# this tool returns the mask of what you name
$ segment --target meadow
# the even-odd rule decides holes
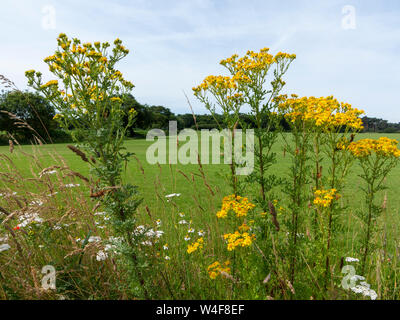
[[[57,173],[45,178],[55,180],[50,183],[38,183],[40,172],[62,163],[71,170],[85,177],[90,177],[89,165],[69,149],[66,144],[49,145],[33,145],[15,146],[11,154],[8,146],[0,146],[2,177],[0,187],[0,206],[9,210],[30,207],[40,212],[40,216],[45,216],[53,227],[64,224],[61,230],[56,228],[54,237],[60,237],[55,243],[53,237],[34,241],[35,249],[27,249],[27,256],[38,256],[30,260],[28,271],[25,265],[13,256],[7,258],[1,257],[4,265],[0,270],[4,278],[2,285],[3,298],[93,299],[132,298],[132,293],[123,288],[126,280],[122,271],[115,272],[116,268],[115,261],[97,259],[100,246],[90,247],[97,242],[87,242],[83,248],[79,246],[79,240],[97,236],[106,240],[112,233],[103,222],[99,223],[97,212],[101,212],[97,198],[90,198],[90,185],[83,183],[79,177],[57,169]],[[149,165],[146,160],[146,151],[152,142],[144,140],[126,140],[124,144],[128,151],[134,153],[126,168],[123,179],[138,186],[143,201],[138,208],[138,224],[158,228],[163,231],[157,254],[163,258],[157,278],[168,278],[169,288],[155,280],[150,281],[158,288],[157,298],[176,299],[226,299],[235,298],[258,299],[275,298],[266,289],[264,296],[248,287],[232,290],[232,283],[237,280],[227,279],[219,283],[208,278],[206,266],[215,260],[224,250],[219,234],[219,223],[216,214],[220,209],[221,199],[231,193],[225,174],[229,173],[229,165]],[[396,167],[387,178],[388,189],[380,193],[378,202],[385,202],[382,232],[377,234],[377,241],[385,245],[385,264],[368,278],[381,298],[398,298],[396,284],[391,283],[392,277],[385,279],[383,271],[387,268],[392,269],[398,258],[399,202],[397,195],[400,167]],[[347,178],[348,182],[340,200],[340,206],[345,213],[341,218],[346,220],[347,229],[342,230],[339,239],[341,257],[359,257],[360,253],[355,245],[363,232],[356,211],[366,209],[359,188],[362,184],[360,167],[354,164]],[[189,226],[178,223],[185,219],[194,230],[193,236],[198,232],[204,232],[207,243],[201,256],[196,258],[186,252],[188,241],[184,241]],[[57,290],[44,290],[39,287],[41,267],[48,264],[56,266],[61,279],[57,279]],[[274,146],[278,161],[270,168],[272,174],[287,175],[290,169],[289,157],[284,153],[283,142],[281,137]],[[316,298],[362,298],[341,291],[318,297],[306,296],[309,292],[294,296],[301,299]],[[287,202],[288,198],[281,186],[275,186],[274,192],[279,203]],[[84,270],[77,270],[71,258],[77,255],[86,259]],[[359,134],[357,139],[380,138],[382,134]],[[250,199],[260,191],[256,188],[249,188],[244,192]],[[337,289],[344,275],[338,272],[335,281]],[[63,184],[76,184],[75,188],[62,188]],[[57,199],[48,195],[52,193],[58,192]],[[389,137],[399,139],[400,135],[394,134]],[[181,194],[176,197],[166,198],[171,194]],[[381,263],[377,257],[371,263]],[[10,275],[7,266],[16,273]],[[18,271],[20,266],[25,272]],[[35,202],[41,201],[38,207]],[[17,204],[25,201],[25,205]]]
[[[174,165],[150,165],[146,160],[146,150],[153,143],[144,139],[130,139],[125,141],[124,147],[135,155],[128,164],[124,175],[124,179],[132,182],[139,187],[141,195],[149,207],[153,207],[160,197],[174,193],[181,193],[184,198],[180,198],[181,211],[189,210],[196,204],[191,196],[184,196],[188,186],[184,173],[189,177],[194,176],[196,180],[202,180],[199,176],[199,166],[191,164],[185,165],[180,164]],[[67,144],[49,144],[40,146],[24,145],[16,148],[16,152],[9,154],[9,146],[0,146],[0,153],[7,154],[14,163],[23,176],[31,176],[31,166],[27,164],[26,157],[18,151],[34,154],[40,154],[39,158],[44,168],[55,164],[52,154],[57,154],[64,159],[70,168],[84,175],[89,174],[89,166],[67,148]],[[206,178],[216,191],[225,195],[229,194],[229,188],[221,175],[221,171],[229,172],[229,167],[223,164],[223,157],[221,156],[220,165],[206,164],[202,165]],[[346,188],[349,204],[354,207],[363,206],[363,200],[357,190],[361,183],[359,176],[360,170],[356,166],[351,169]],[[399,207],[397,194],[398,182],[400,178],[400,168],[396,167],[391,173],[387,180],[387,194],[391,213],[396,213]],[[278,174],[289,170],[290,159],[284,156],[283,152],[284,148],[282,138],[273,147],[278,156],[277,163],[271,167],[271,173]],[[384,136],[388,136],[392,139],[400,140],[400,134],[367,134],[358,134],[357,140],[364,139],[377,139]],[[158,183],[162,187],[158,197],[154,190],[154,185]],[[201,142],[199,140],[199,151]]]
[[[26,70],[27,84],[45,98],[57,111],[54,117],[61,129],[71,134],[72,144],[45,145],[30,125],[8,112],[20,127],[27,128],[36,138],[34,146],[20,146],[12,134],[8,134],[10,145],[0,149],[0,299],[373,299],[398,299],[399,242],[398,229],[399,134],[389,136],[364,134],[363,111],[330,96],[317,98],[282,95],[285,73],[296,58],[295,54],[279,52],[272,56],[266,47],[257,52],[249,51],[242,58],[236,54],[219,62],[229,75],[207,76],[199,86],[193,87],[193,93],[215,119],[224,149],[231,158],[225,164],[201,164],[201,155],[193,154],[191,165],[150,165],[145,154],[152,142],[126,139],[127,130],[134,124],[137,111],[122,104],[135,86],[114,66],[130,52],[117,38],[111,51],[109,42],[84,43],[61,32],[57,40],[58,46],[54,54],[44,59],[55,79],[43,83],[41,71]],[[248,105],[251,131],[246,131],[246,142],[240,140],[237,128],[249,129],[241,120],[241,108]],[[254,171],[241,175],[251,160],[238,157],[240,153],[254,155]],[[179,148],[188,147],[187,136],[179,134],[179,140]],[[180,153],[179,162],[188,157]]]

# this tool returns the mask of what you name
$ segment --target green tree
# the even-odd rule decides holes
[[[132,126],[127,129],[127,136],[132,137],[140,135],[137,129],[145,130],[150,128],[152,123],[153,118],[153,114],[148,106],[142,104],[138,102],[132,94],[128,94],[123,97],[121,97],[123,101],[122,106],[123,111],[124,109],[125,115],[123,121],[125,127],[128,123],[129,119],[128,113],[129,115],[129,111],[133,108],[136,112],[135,120]]]
[[[42,140],[48,142],[52,141],[49,137],[54,133],[57,128],[57,123],[53,119],[55,112],[54,107],[44,98],[38,94],[25,91],[25,92],[14,90],[0,93],[0,108],[3,112],[0,113],[0,130],[9,132],[20,142],[27,142],[33,139],[33,135],[35,135]],[[27,123],[32,128],[22,125],[13,115]]]

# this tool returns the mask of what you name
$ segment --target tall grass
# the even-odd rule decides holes
[[[114,236],[101,215],[102,210],[97,198],[90,197],[92,180],[83,174],[71,169],[65,159],[53,151],[49,151],[41,146],[32,146],[31,152],[17,145],[13,150],[13,154],[2,153],[0,164],[0,205],[2,214],[1,233],[2,243],[10,244],[10,249],[0,252],[0,298],[5,299],[133,299],[138,298],[126,286],[126,267],[118,262],[118,254],[105,250],[109,238]],[[361,257],[361,243],[363,235],[357,211],[366,209],[351,197],[357,190],[353,188],[340,201],[340,207],[346,214],[343,229],[334,246],[340,248],[338,256],[342,258],[331,262],[334,275],[326,293],[315,275],[315,259],[309,258],[319,254],[313,250],[309,236],[312,224],[312,214],[303,229],[299,231],[305,250],[301,257],[303,262],[298,272],[298,283],[293,287],[286,266],[289,262],[281,246],[289,240],[285,226],[272,238],[273,258],[278,269],[260,274],[250,282],[227,275],[214,280],[209,279],[207,268],[214,261],[228,258],[224,242],[221,236],[227,230],[215,216],[220,207],[220,201],[227,191],[223,182],[211,184],[209,174],[200,165],[187,170],[175,165],[158,166],[158,170],[152,170],[137,157],[136,163],[138,179],[147,185],[152,185],[153,192],[146,193],[143,204],[137,209],[141,225],[155,228],[155,221],[161,219],[159,230],[165,231],[152,253],[162,266],[149,275],[151,285],[157,288],[157,294],[151,298],[164,299],[287,299],[295,293],[296,299],[362,299],[362,295],[354,294],[341,288],[342,273],[341,268],[346,257]],[[373,241],[380,248],[373,253],[363,275],[378,294],[379,299],[398,299],[397,277],[399,248],[396,200],[391,193],[380,194],[385,211],[377,222],[382,231],[375,235]],[[43,275],[41,271],[44,265],[53,265],[57,271],[57,290],[43,290],[41,282]],[[259,256],[260,260],[243,261],[235,267],[250,275],[253,271],[252,265],[265,259],[257,241],[251,250]],[[188,243],[192,243],[200,229],[205,232],[203,250],[189,255],[186,251]],[[178,224],[184,219],[196,230],[189,241],[184,240],[189,228],[189,224]],[[99,261],[95,259],[100,251],[107,252],[107,259]],[[39,220],[16,229],[17,225],[32,218]],[[282,207],[287,200],[285,195],[276,191]],[[22,161],[28,165],[30,174],[20,170]],[[168,193],[182,193],[179,197],[165,198]],[[278,222],[283,220],[284,212],[277,215]],[[92,241],[99,236],[101,241]],[[167,244],[168,250],[162,248]]]

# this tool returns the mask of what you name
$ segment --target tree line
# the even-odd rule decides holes
[[[61,129],[53,118],[57,112],[53,106],[44,98],[37,93],[17,91],[2,91],[0,94],[0,144],[7,144],[11,134],[19,143],[28,143],[34,141],[34,136],[45,142],[49,143],[70,142],[70,136]],[[212,129],[218,127],[217,123],[222,123],[222,115],[199,114],[193,115],[192,113],[180,114],[174,114],[168,107],[143,104],[137,101],[133,95],[126,95],[123,100],[123,106],[127,111],[134,107],[137,113],[134,125],[129,129],[128,137],[137,138],[145,137],[148,130],[156,128],[168,131],[169,121],[177,121],[178,131],[185,128],[200,129]],[[391,123],[387,120],[365,116],[362,118],[364,125],[364,132],[389,133],[395,133],[400,132],[400,123]],[[249,128],[253,127],[252,119],[246,114],[241,114],[240,119],[242,124]],[[289,125],[283,120],[281,124],[284,130],[289,130]]]

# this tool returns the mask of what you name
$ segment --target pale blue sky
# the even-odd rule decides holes
[[[142,103],[167,106],[176,113],[190,113],[182,89],[187,93],[197,113],[205,113],[203,106],[194,99],[191,88],[201,82],[206,75],[224,73],[224,69],[218,64],[220,60],[234,53],[243,54],[249,49],[256,51],[264,47],[270,47],[273,53],[284,51],[298,55],[287,74],[285,92],[311,96],[324,96],[331,95],[366,111],[367,115],[384,118],[394,122],[400,122],[400,105],[397,94],[400,89],[400,0],[344,0],[288,0],[272,1],[238,0],[122,1],[98,0],[94,1],[70,0],[54,1],[2,0],[0,4],[1,11],[0,28],[0,72],[15,82],[21,90],[27,88],[23,71],[34,68],[49,76],[43,58],[53,53],[56,48],[56,37],[61,32],[84,41],[112,41],[118,36],[131,51],[119,67],[126,77],[136,85],[132,93]],[[342,28],[342,8],[346,5],[352,5],[356,10],[356,30],[346,30]],[[55,7],[56,29],[45,30],[42,26],[43,8],[46,4]]]

